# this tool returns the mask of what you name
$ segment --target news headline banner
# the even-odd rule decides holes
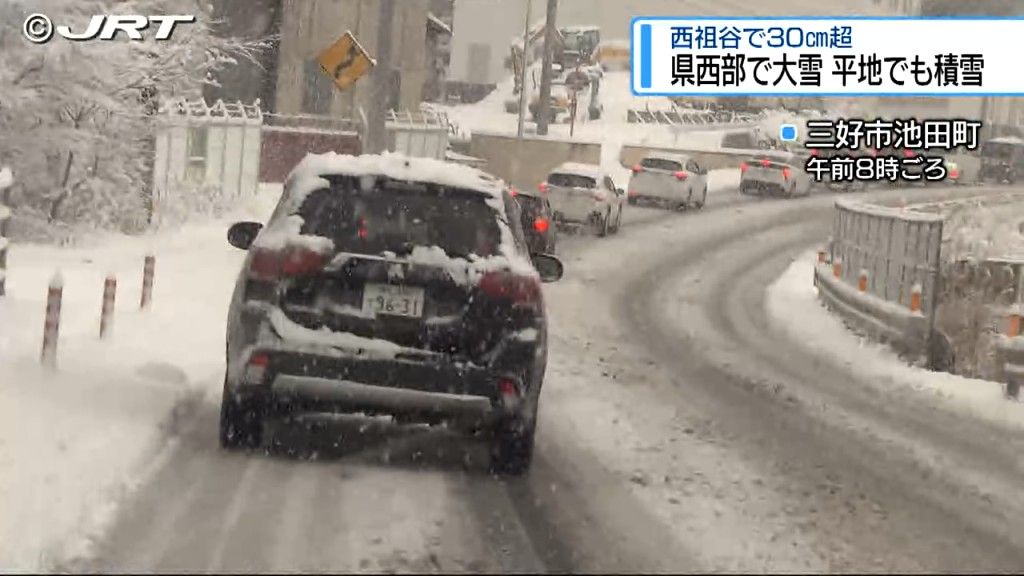
[[[732,95],[771,96],[807,95],[830,96],[1024,96],[1024,80],[1018,55],[1024,47],[1024,18],[969,17],[927,18],[897,17],[790,17],[736,18],[714,17],[635,17],[631,24],[631,88],[636,96],[709,96]]]

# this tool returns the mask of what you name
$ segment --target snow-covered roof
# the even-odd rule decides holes
[[[345,175],[360,176],[364,175],[379,176],[400,180],[435,183],[441,185],[478,191],[500,199],[502,192],[502,182],[494,177],[478,169],[463,165],[446,162],[432,158],[412,157],[396,153],[387,153],[379,155],[341,155],[331,152],[324,154],[309,154],[298,164],[289,177],[289,181],[333,175]]]
[[[600,165],[575,162],[567,162],[560,165],[551,171],[552,174],[557,173],[587,176],[596,179],[604,178],[605,174]]]

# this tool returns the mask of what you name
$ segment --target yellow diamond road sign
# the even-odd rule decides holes
[[[318,55],[318,61],[323,72],[328,75],[339,89],[345,90],[374,67],[375,62],[363,48],[350,32],[347,32],[331,46]]]

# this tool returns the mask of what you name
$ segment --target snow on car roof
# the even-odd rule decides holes
[[[324,154],[309,154],[299,163],[289,176],[289,182],[332,175],[371,176],[382,176],[398,180],[425,182],[477,191],[500,199],[502,192],[502,181],[476,168],[429,158],[411,157],[395,153],[386,153],[378,155],[341,155],[331,152]]]
[[[684,163],[692,157],[686,154],[671,153],[652,151],[645,155],[644,159],[656,159],[669,160]]]
[[[553,174],[556,173],[571,174],[575,175],[586,176],[597,179],[603,178],[605,174],[601,167],[595,164],[590,164],[575,162],[565,162],[550,172]]]
[[[561,28],[562,31],[570,33],[576,33],[598,31],[600,30],[600,27],[596,25],[574,25],[570,26],[566,26]]]
[[[303,217],[296,213],[309,194],[330,185],[325,178],[333,175],[382,177],[405,181],[429,183],[479,192],[498,215],[501,240],[498,254],[482,258],[476,256],[469,261],[462,258],[449,256],[438,246],[418,246],[405,258],[411,262],[444,267],[456,281],[466,282],[475,280],[478,275],[488,270],[509,269],[522,275],[537,276],[536,272],[529,260],[516,252],[514,238],[505,212],[503,195],[506,183],[494,176],[475,168],[428,158],[412,157],[393,153],[355,156],[333,153],[309,154],[294,168],[285,185],[284,211],[287,216],[270,222],[257,238],[256,245],[277,250],[287,245],[299,245],[323,252],[333,251],[333,242],[327,238],[302,234]]]

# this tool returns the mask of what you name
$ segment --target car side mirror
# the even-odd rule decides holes
[[[232,225],[227,232],[227,241],[234,247],[243,250],[248,250],[261,230],[263,225],[256,222],[239,222]]]
[[[542,282],[548,283],[558,281],[562,277],[564,270],[562,262],[555,256],[548,254],[533,254],[531,257],[534,266],[541,278]]]
[[[623,195],[625,194],[625,190],[622,188],[616,188],[616,193],[619,195]]]

